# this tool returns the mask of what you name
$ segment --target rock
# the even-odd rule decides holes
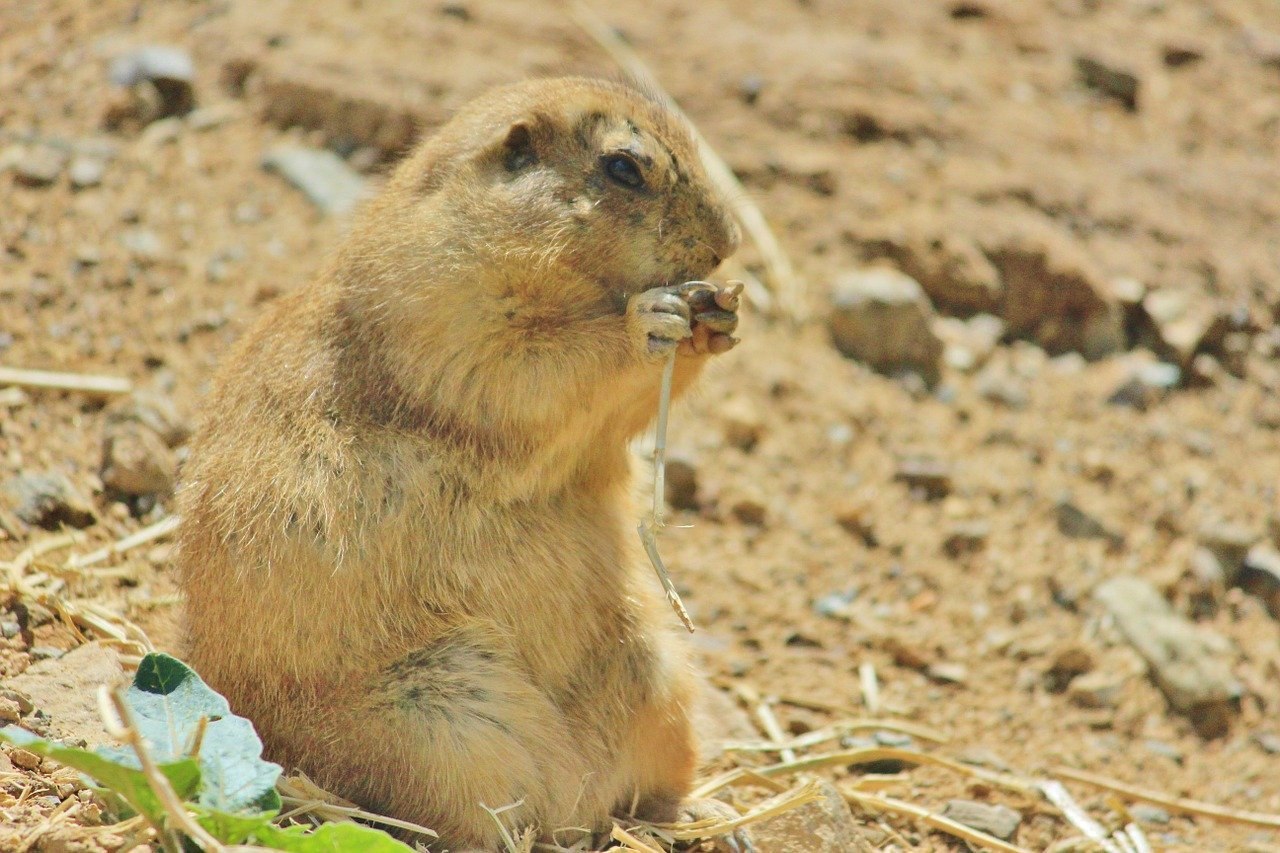
[[[1201,546],[1211,554],[1219,564],[1222,575],[1222,579],[1226,586],[1233,586],[1250,550],[1261,537],[1246,527],[1238,524],[1215,522],[1204,525],[1199,531],[1197,537]]]
[[[1067,698],[1074,704],[1080,707],[1092,709],[1113,708],[1118,704],[1124,680],[1109,673],[1098,671],[1084,674],[1072,680],[1067,689]]]
[[[1270,755],[1280,755],[1280,735],[1268,732],[1258,732],[1253,735],[1254,742],[1266,753]]]
[[[68,174],[71,185],[74,189],[86,189],[100,185],[104,176],[106,167],[105,161],[97,157],[83,156],[77,156],[71,163]]]
[[[1030,398],[1025,382],[1006,365],[992,361],[975,377],[974,388],[983,399],[1014,409],[1023,409],[1028,405]]]
[[[944,362],[953,369],[965,372],[974,370],[987,362],[1004,334],[1004,324],[999,318],[989,314],[978,314],[966,320],[950,317],[938,317],[934,323],[935,332],[944,343]]]
[[[16,161],[12,167],[15,180],[20,184],[31,187],[43,187],[53,184],[62,173],[67,163],[68,155],[63,149],[49,145],[34,145],[27,149]]]
[[[1068,498],[1062,498],[1055,506],[1056,520],[1059,531],[1064,535],[1071,538],[1100,538],[1105,539],[1114,546],[1120,546],[1124,540],[1123,535],[1111,529],[1100,521],[1080,508]]]
[[[1010,335],[1029,337],[1053,355],[1075,350],[1089,359],[1098,359],[1124,348],[1126,344],[1123,307],[1112,293],[1107,281],[1083,250],[1058,231],[1047,227],[994,239],[985,251],[1001,273],[1005,285],[1001,313]]]
[[[948,312],[963,315],[985,312],[989,315],[999,308],[1003,287],[1000,274],[972,239],[950,232],[939,233],[923,228],[914,228],[910,236],[899,235],[871,241],[867,247],[870,254],[889,259],[908,276],[917,281],[934,305]]]
[[[1136,111],[1138,107],[1139,79],[1133,72],[1115,63],[1088,55],[1078,55],[1075,59],[1075,67],[1082,82],[1090,88],[1119,102],[1129,111]]]
[[[1143,746],[1151,753],[1168,759],[1172,762],[1180,766],[1184,764],[1185,760],[1185,755],[1176,747],[1166,742],[1155,739],[1148,738],[1143,740]]]
[[[1120,632],[1146,662],[1152,679],[1162,691],[1175,711],[1186,714],[1202,737],[1217,737],[1225,734],[1242,691],[1221,654],[1227,642],[1218,635],[1200,631],[1191,623],[1176,613],[1155,587],[1148,582],[1132,576],[1121,576],[1101,584],[1095,591],[1094,596],[1112,616]]]
[[[0,696],[0,725],[5,725],[20,722],[20,710],[18,704],[12,700]]]
[[[27,697],[33,705],[47,716],[49,727],[58,737],[84,741],[92,746],[112,742],[104,730],[97,703],[97,687],[103,684],[115,685],[125,677],[116,651],[98,643],[88,643],[66,653],[59,658],[37,662],[21,674],[0,682],[0,688],[19,692]]]
[[[51,660],[55,660],[60,658],[67,652],[59,647],[44,645],[37,646],[32,646],[28,649],[28,653],[31,658],[36,661]]]
[[[894,474],[894,480],[905,483],[913,493],[918,493],[927,500],[939,500],[951,493],[953,485],[951,467],[940,460],[927,457],[909,457],[899,461]]]
[[[33,771],[37,770],[41,765],[41,757],[26,750],[15,747],[11,749],[8,755],[10,761],[14,766],[24,770]]]
[[[127,397],[111,405],[106,414],[106,424],[135,422],[156,433],[168,448],[174,448],[184,443],[191,434],[190,424],[182,417],[170,399],[157,394],[144,391],[137,391]]]
[[[982,521],[969,521],[954,524],[948,532],[943,542],[942,549],[945,554],[953,559],[980,551],[984,548],[990,533],[990,525]]]
[[[946,684],[964,684],[968,679],[967,668],[960,663],[939,662],[929,665],[925,670],[925,674],[935,681]]]
[[[884,638],[882,645],[883,650],[889,654],[896,665],[915,670],[925,670],[931,665],[931,655],[923,649],[896,636],[891,635]]]
[[[1143,364],[1137,367],[1131,376],[1115,390],[1107,400],[1108,404],[1132,407],[1139,411],[1145,411],[1152,405],[1167,396],[1181,382],[1182,372],[1178,365],[1161,362]]]
[[[848,591],[827,593],[821,596],[813,602],[812,609],[818,614],[825,617],[848,620],[851,616],[850,606],[858,594],[858,590],[854,589]]]
[[[282,145],[268,153],[262,162],[264,168],[280,175],[289,183],[299,190],[319,209],[327,215],[342,215],[352,210],[365,193],[365,179],[333,152],[326,150]]]
[[[1247,52],[1260,64],[1280,71],[1280,34],[1251,26],[1244,28],[1241,34],[1243,44]]]
[[[55,473],[21,474],[6,482],[0,492],[17,517],[23,522],[51,530],[56,529],[63,524],[77,528],[84,528],[94,523],[95,515],[92,505],[79,493],[65,476]]]
[[[664,491],[667,503],[674,509],[696,511],[699,507],[697,469],[692,459],[684,456],[668,454],[665,462]]]
[[[874,523],[870,509],[867,504],[860,502],[852,502],[839,507],[836,511],[834,517],[837,524],[846,532],[859,539],[869,548],[877,547],[879,543],[874,530]]]
[[[1170,68],[1178,68],[1200,62],[1204,57],[1203,51],[1198,47],[1187,44],[1177,43],[1164,45],[1162,52],[1162,59],[1165,65]]]
[[[888,373],[915,372],[929,384],[935,383],[939,376],[943,344],[930,327],[932,309],[919,284],[909,276],[891,269],[872,267],[843,275],[834,284],[832,296],[832,311],[827,321],[835,347],[845,356],[862,361],[878,371]]]
[[[137,421],[127,420],[107,423],[104,430],[103,455],[99,475],[105,487],[112,492],[129,496],[168,495],[173,491],[177,470],[177,458],[158,434]]]
[[[1146,803],[1136,803],[1128,807],[1131,815],[1141,823],[1163,825],[1168,824],[1171,819],[1170,814],[1162,808]]]
[[[1022,814],[1003,805],[995,805],[960,799],[952,799],[947,802],[942,812],[943,816],[1005,841],[1011,840],[1022,820]]]
[[[1194,619],[1211,618],[1218,612],[1221,601],[1229,585],[1226,572],[1220,559],[1209,548],[1197,547],[1190,556],[1186,576],[1191,584],[1190,599],[1190,613]]]
[[[725,439],[728,444],[746,452],[751,451],[758,443],[764,432],[764,424],[755,406],[741,398],[735,398],[728,401],[718,409],[723,422]]]
[[[1246,592],[1259,598],[1265,605],[1273,618],[1280,619],[1280,552],[1268,545],[1259,545],[1250,549],[1243,562],[1236,578],[1236,584]]]
[[[132,89],[145,85],[153,87],[159,98],[159,109],[154,118],[187,114],[195,105],[194,87],[195,69],[190,55],[179,47],[150,45],[138,48],[117,58],[111,65],[110,76],[112,82],[119,86]]]
[[[747,496],[740,498],[733,503],[730,509],[733,516],[741,523],[761,528],[766,523],[767,509],[765,504],[760,498]]]
[[[830,782],[820,781],[823,799],[780,814],[775,817],[753,824],[751,828],[756,849],[770,853],[845,853],[871,849],[866,841],[862,839],[848,806],[837,789]]]
[[[34,709],[34,705],[29,696],[17,689],[0,687],[0,697],[15,704],[20,714],[30,714]]]
[[[155,231],[145,228],[132,228],[121,233],[119,239],[122,246],[128,250],[135,259],[145,264],[157,262],[165,258],[166,252],[164,243],[160,237]]]
[[[1076,677],[1092,671],[1096,663],[1093,653],[1083,646],[1072,644],[1061,649],[1057,652],[1046,673],[1046,686],[1049,691],[1055,693],[1062,693]]]

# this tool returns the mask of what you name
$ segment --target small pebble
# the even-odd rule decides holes
[[[72,187],[76,189],[86,189],[100,185],[105,173],[106,164],[100,159],[92,157],[79,156],[72,161],[68,174]]]
[[[1140,822],[1150,824],[1165,825],[1169,823],[1171,819],[1170,814],[1165,810],[1155,805],[1144,803],[1137,803],[1129,807],[1130,814]]]

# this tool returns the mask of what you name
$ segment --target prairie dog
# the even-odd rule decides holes
[[[187,598],[187,655],[197,670],[260,730],[270,758],[305,771],[324,787],[375,811],[424,824],[441,833],[438,849],[498,849],[499,829],[483,808],[524,803],[502,815],[512,829],[548,837],[561,828],[606,829],[610,813],[630,811],[661,821],[702,807],[686,801],[697,759],[690,719],[696,687],[683,644],[637,541],[628,442],[652,422],[665,359],[676,349],[675,394],[687,388],[709,356],[732,346],[735,311],[700,308],[677,286],[706,276],[737,248],[739,231],[703,171],[687,125],[660,102],[622,84],[562,77],[493,90],[465,108],[400,163],[316,280],[278,300],[236,346],[217,375],[184,477],[179,566]]]

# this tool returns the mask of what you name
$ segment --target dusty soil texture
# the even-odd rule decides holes
[[[597,10],[624,33],[765,210],[808,290],[785,306],[808,318],[797,324],[748,309],[740,345],[673,416],[670,439],[687,480],[661,544],[699,629],[693,640],[715,680],[779,698],[772,708],[791,734],[872,712],[945,731],[948,744],[914,746],[1038,779],[1065,764],[1177,795],[1280,814],[1280,574],[1274,574],[1280,466],[1280,8],[1271,0],[1066,0],[897,3],[884,0],[655,1]],[[342,213],[327,215],[262,161],[281,144],[333,150],[372,187],[412,138],[489,85],[563,71],[614,74],[611,61],[558,5],[522,2],[8,0],[0,5],[0,366],[123,376],[195,424],[213,365],[268,301],[308,280],[345,229]],[[151,408],[131,421],[85,393],[0,389],[0,561],[72,524],[83,538],[25,571],[47,571],[163,518],[183,439]],[[1186,714],[1172,703],[1093,592],[1121,574],[1148,580],[1184,619],[1175,636],[1209,636],[1201,678],[1228,684],[1227,693]],[[129,839],[83,831],[97,811],[68,773],[0,756],[0,838],[4,849],[109,849]],[[877,372],[833,347],[827,321],[837,283],[874,264],[896,266],[923,287],[868,323],[924,322],[946,343]],[[163,539],[61,577],[64,598],[94,601],[139,623],[161,648],[176,648],[181,613]],[[1037,851],[1078,834],[1048,806],[940,768],[911,768],[887,793],[939,811],[952,798],[1006,803],[1023,815],[1014,841]],[[9,679],[82,640],[48,611],[0,585],[0,678]],[[1146,809],[1134,812],[1157,850],[1279,850],[1280,830]],[[194,85],[112,83],[111,62],[146,44],[178,47],[194,60]],[[855,813],[868,842],[885,849],[954,849],[957,843],[910,820]],[[80,498],[51,508],[23,507],[21,477],[60,473]],[[1104,792],[1069,781],[1076,798],[1101,820],[1117,820]],[[1,711],[36,729],[58,723],[56,715],[6,699]],[[847,787],[868,768],[823,770]],[[740,259],[757,274],[761,257],[748,243]],[[102,465],[109,433],[114,466]]]

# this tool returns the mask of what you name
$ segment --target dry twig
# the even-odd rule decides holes
[[[1154,804],[1170,810],[1186,814],[1276,829],[1280,829],[1280,815],[1246,811],[1190,799],[1172,796],[1148,789],[1124,783],[1099,775],[1063,766],[1053,768],[1054,773],[1063,777],[1128,796],[1133,799]]]
[[[656,536],[664,527],[663,506],[665,499],[665,456],[667,423],[670,406],[671,392],[676,354],[673,350],[665,365],[661,383],[653,456],[654,470],[654,489],[652,510],[649,518],[641,521],[638,532],[646,552],[674,611],[689,632],[693,633],[695,629],[665,566],[657,547]]]
[[[1006,842],[912,803],[855,790],[846,789],[841,792],[848,801],[867,809],[892,813],[914,818],[932,828],[974,844],[1003,853],[1031,853],[1027,849]]]
[[[128,380],[116,377],[0,367],[0,386],[15,386],[55,390],[78,391],[90,394],[104,396],[127,394],[132,390],[132,385]]]

